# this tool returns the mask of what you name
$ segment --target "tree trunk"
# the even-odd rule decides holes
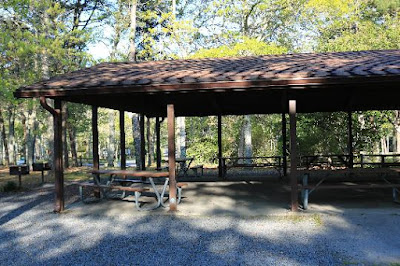
[[[11,104],[8,108],[8,135],[7,152],[9,153],[8,158],[9,156],[9,163],[11,164],[15,164],[17,159],[16,158],[17,153],[15,139],[15,106]]]
[[[151,123],[150,118],[147,118],[146,127],[146,136],[148,155],[148,161],[147,165],[150,167],[152,164],[154,157],[154,147],[153,138],[151,132]]]
[[[2,111],[1,107],[0,109],[0,123],[1,137],[4,148],[4,157],[6,165],[8,165],[10,164],[10,160],[8,146],[6,134],[4,122]]]
[[[63,101],[65,102],[62,102],[62,111],[61,109],[62,115],[62,122],[63,136],[62,134],[63,142],[63,154],[64,164],[64,168],[69,168],[69,158],[67,136],[67,117],[68,111],[67,102]]]
[[[381,137],[381,153],[383,154],[387,154],[388,152],[388,146],[387,139],[384,135],[384,137]]]
[[[76,131],[75,127],[67,121],[67,128],[69,139],[71,153],[72,159],[72,163],[75,167],[79,165],[78,160],[77,152],[76,147]]]
[[[27,122],[27,118],[25,113],[21,114],[22,117],[21,122],[23,130],[23,134],[22,151],[22,155],[19,156],[22,157],[26,160],[27,156],[27,152],[28,148],[27,149],[28,143],[28,135]],[[19,158],[21,159],[23,158]]]
[[[239,142],[238,149],[238,157],[244,157],[244,128],[243,123],[244,125],[244,120],[243,118],[242,125],[240,128]],[[243,163],[243,159],[241,159],[240,158],[239,163]]]
[[[38,127],[38,125],[36,107],[33,107],[33,109],[27,112],[26,116],[27,118],[26,129],[27,127],[27,135],[26,137],[27,141],[26,145],[27,149],[26,162],[30,168],[31,164],[35,161],[35,148],[36,134]]]
[[[244,116],[243,128],[244,136],[244,153],[245,157],[252,157],[252,145],[251,126],[251,116],[249,115],[245,115],[247,116]],[[251,160],[252,159],[246,159],[246,163],[252,163]]]
[[[109,110],[109,137],[108,142],[107,161],[109,166],[114,166],[114,161],[115,157],[114,157],[116,148],[115,150],[116,144],[115,146],[116,141],[115,136],[115,113],[112,109],[110,112]]]
[[[132,119],[132,125],[134,145],[134,152],[135,154],[136,168],[137,166],[138,170],[141,165],[140,146],[140,134],[139,115],[137,114],[133,114]]]
[[[177,146],[178,156],[182,158],[185,158],[186,156],[186,134],[185,121],[185,117],[179,117],[176,119],[177,123],[178,135],[177,142]]]
[[[137,5],[139,1],[137,0],[132,0],[131,2],[130,15],[130,26],[129,43],[129,47],[128,60],[134,62],[136,61],[136,46],[135,42],[136,32],[136,26],[137,22],[136,19]]]

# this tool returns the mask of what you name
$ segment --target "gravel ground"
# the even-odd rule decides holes
[[[190,216],[145,212],[124,213],[117,216],[79,214],[73,211],[68,211],[60,215],[51,212],[53,195],[48,189],[12,194],[0,194],[0,265],[74,265],[78,264],[91,265],[115,265],[119,264],[140,265],[265,265],[339,265],[356,264],[360,265],[400,263],[400,208],[384,209],[366,212],[344,212],[340,215],[313,214],[296,216],[290,215],[263,216],[250,218],[223,216]]]

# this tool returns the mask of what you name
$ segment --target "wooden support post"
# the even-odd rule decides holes
[[[64,209],[64,185],[63,166],[63,162],[62,157],[63,159],[62,130],[62,122],[61,101],[56,99],[54,102],[54,109],[55,113],[54,118],[54,149],[55,183],[55,190],[56,194],[55,207],[54,212],[62,212]]]
[[[146,154],[145,147],[145,116],[142,114],[140,114],[140,122],[139,120],[140,128],[140,154],[141,162],[140,169],[142,170],[146,170],[145,159]]]
[[[219,177],[221,178],[225,177],[224,175],[224,171],[222,163],[222,116],[220,115],[218,115],[218,169]]]
[[[99,142],[98,123],[98,107],[96,106],[92,106],[92,137],[93,139],[92,143],[93,147],[92,146],[93,154],[93,170],[99,170]]]
[[[62,147],[62,123],[61,100],[54,100],[54,108],[50,107],[47,103],[45,97],[40,97],[40,103],[42,107],[51,113],[53,117],[54,137],[54,150],[53,157],[54,155],[53,161],[54,165],[55,185],[55,195],[56,193],[55,201],[55,205],[54,212],[62,212],[64,209],[64,184],[63,167],[62,152],[63,154]]]
[[[125,148],[126,150],[125,141],[125,112],[122,110],[120,110],[119,120],[120,132],[120,148],[121,160],[120,165],[122,170],[125,170],[126,168],[126,157]]]
[[[282,152],[283,162],[282,160],[283,176],[286,177],[287,175],[287,145],[286,130],[287,132],[286,123],[286,111],[282,112]]]
[[[354,163],[353,146],[353,141],[352,124],[352,113],[350,110],[348,113],[348,145],[349,159],[349,163],[348,167],[351,168],[353,168]]]
[[[298,193],[297,170],[297,151],[296,128],[296,100],[290,100],[289,103],[290,130],[290,148],[291,152],[290,156],[291,160],[290,173],[291,195],[291,210],[295,212],[299,211],[298,210]]]
[[[93,170],[99,170],[99,164],[100,166],[99,159],[99,143],[98,122],[98,107],[96,106],[92,106],[92,138],[93,166]],[[94,191],[94,195],[96,198],[100,198],[100,190],[96,189]],[[100,176],[98,175],[93,175],[93,178],[99,182],[100,180],[99,181]]]
[[[157,169],[160,169],[161,167],[161,137],[160,130],[161,132],[160,122],[160,118],[158,117],[156,117],[156,165]]]
[[[176,183],[176,168],[175,145],[175,118],[174,105],[170,103],[167,107],[167,116],[168,138],[168,150],[169,172],[169,193],[170,211],[177,211],[177,203],[176,196],[177,192]]]

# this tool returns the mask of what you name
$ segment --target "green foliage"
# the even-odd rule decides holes
[[[245,37],[242,42],[240,42],[230,45],[225,45],[215,48],[205,49],[201,49],[194,54],[189,58],[209,58],[226,57],[245,56],[256,55],[279,54],[283,54],[288,52],[287,48],[278,46],[279,45],[265,43],[256,39],[252,39]]]
[[[217,148],[217,125],[215,117],[192,117],[186,119],[187,149],[187,155],[190,157],[195,157],[197,162],[202,163],[211,163],[212,158],[217,156],[218,149]]]

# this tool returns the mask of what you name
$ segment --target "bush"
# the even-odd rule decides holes
[[[13,181],[9,181],[4,185],[3,190],[5,192],[10,192],[18,190],[18,188],[17,184]]]

